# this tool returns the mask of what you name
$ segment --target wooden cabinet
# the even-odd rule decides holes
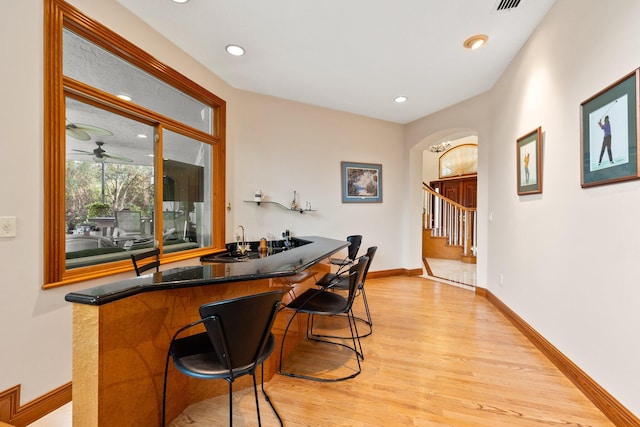
[[[477,175],[454,178],[444,179],[430,182],[430,186],[445,197],[469,208],[476,208],[477,204]]]

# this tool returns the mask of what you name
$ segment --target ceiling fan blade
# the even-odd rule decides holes
[[[109,136],[113,135],[113,133],[107,130],[92,125],[82,124],[74,124],[75,128],[86,132],[98,135],[105,136]]]
[[[90,135],[86,132],[77,128],[67,127],[66,130],[66,134],[71,137],[79,140],[86,141],[90,140],[91,139]]]
[[[105,153],[103,153],[102,156],[107,158],[112,159],[124,161],[129,162],[133,162],[133,160],[117,155]]]
[[[100,163],[113,163],[122,162],[133,163],[133,160],[129,159],[125,157],[114,154],[110,154],[106,152],[106,150],[102,148],[104,146],[104,142],[100,141],[96,141],[97,148],[92,151],[81,150],[77,149],[72,149],[73,152],[83,155],[89,155],[93,156],[93,161]]]

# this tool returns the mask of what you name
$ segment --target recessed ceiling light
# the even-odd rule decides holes
[[[226,51],[230,54],[234,56],[240,56],[244,55],[245,51],[241,46],[230,44],[225,47]]]
[[[117,97],[123,100],[127,101],[131,101],[132,99],[131,97],[125,94],[118,94]]]
[[[147,137],[147,135],[143,134],[138,134],[137,137],[142,139],[146,139]]]
[[[179,4],[183,4],[188,2],[190,0],[171,0],[174,2]]]
[[[464,41],[463,46],[468,49],[474,50],[479,48],[486,44],[488,40],[488,36],[483,34],[478,34],[480,35],[475,35],[470,37],[466,40]]]
[[[407,101],[409,99],[405,96],[399,96],[395,98],[394,97],[394,101],[398,103],[402,103]]]

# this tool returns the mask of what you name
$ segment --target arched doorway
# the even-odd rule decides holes
[[[476,134],[468,134],[457,138],[451,137],[436,142],[424,148],[422,152],[422,182],[432,186],[434,190],[452,199],[453,201],[469,207],[467,203],[463,202],[463,191],[459,190],[460,200],[451,194],[458,194],[458,192],[443,191],[448,187],[452,189],[462,186],[466,187],[472,185],[475,190],[477,167],[477,150],[469,150],[475,158],[459,159],[466,165],[451,165],[455,167],[459,166],[461,176],[453,176],[442,169],[440,161],[443,155],[460,151],[462,147],[477,146],[478,139]],[[459,253],[460,249],[453,246],[449,246],[442,236],[434,237],[431,229],[425,229],[423,223],[423,252],[424,272],[425,276],[442,279],[462,285],[472,287],[476,286],[476,272],[475,257],[461,257]],[[428,197],[428,193],[423,200],[423,210],[433,208],[433,206],[426,206],[424,202]],[[431,247],[432,249],[424,251],[424,247]],[[475,200],[471,207],[475,208]]]

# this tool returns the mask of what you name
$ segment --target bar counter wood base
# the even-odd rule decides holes
[[[158,426],[161,420],[163,379],[167,350],[172,336],[180,327],[198,319],[198,309],[202,304],[281,288],[290,289],[283,281],[276,279],[259,280],[148,292],[103,305],[73,304],[73,425],[86,427],[101,426]],[[179,373],[170,362],[167,398],[167,420],[172,420],[189,405],[227,392],[226,381],[199,380]],[[278,342],[277,349],[264,364],[266,381],[276,372],[283,326],[288,319],[286,310],[278,314],[273,330]],[[252,385],[250,375],[234,381],[234,390]],[[288,334],[286,352],[294,347],[301,334]],[[313,279],[296,285],[297,294],[313,284]]]
[[[262,257],[230,263],[222,262],[215,255],[200,258],[202,265],[172,268],[155,273],[70,293],[64,299],[73,303],[73,382],[72,393],[74,426],[88,427],[159,426],[161,419],[164,369],[171,338],[182,327],[199,319],[199,307],[207,303],[255,294],[281,288],[299,293],[315,285],[314,272],[326,272],[329,268],[321,261],[347,247],[349,242],[313,236],[290,239],[291,248]],[[228,385],[225,381],[195,379],[178,372],[170,362],[167,390],[167,420],[172,420],[190,404],[227,393]],[[264,364],[264,380],[270,379],[277,370],[283,330],[291,314],[284,310],[278,314],[272,330],[277,340],[276,350]],[[290,331],[284,351],[284,359],[302,338],[307,323],[303,315],[298,317],[297,330]],[[252,386],[250,375],[234,381],[234,389]],[[285,303],[291,295],[286,292]]]

